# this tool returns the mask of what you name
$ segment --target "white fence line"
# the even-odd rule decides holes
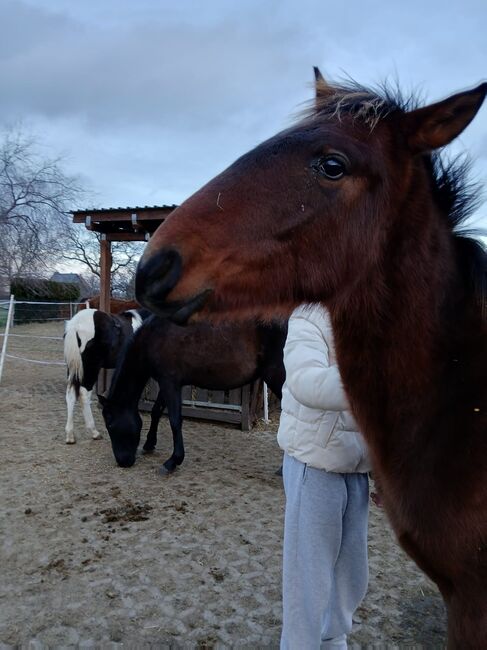
[[[41,301],[31,301],[19,300],[15,300],[15,304],[21,304],[44,305],[76,305],[81,304],[75,301],[63,302]],[[0,301],[0,305],[9,304],[10,301],[4,300],[5,301]]]
[[[14,334],[10,333],[8,337],[29,338],[43,339],[54,340],[63,340],[64,337],[60,337],[42,336],[38,335],[22,334]],[[2,337],[6,335],[4,333],[0,333],[0,337]]]
[[[43,315],[30,317],[32,321],[45,322],[61,322],[72,318],[82,304],[87,305],[88,301],[82,303],[75,301],[64,301],[60,302],[50,301],[22,300],[18,300],[14,298],[14,306],[38,306],[41,310],[45,309],[46,316]],[[48,309],[49,306],[54,308],[57,307],[69,307],[69,315],[53,317],[49,317],[46,315],[53,312]],[[9,300],[0,300],[0,311],[8,309],[10,302]],[[15,311],[12,322],[12,326],[16,324]],[[19,322],[23,322],[20,319]]]
[[[29,322],[43,322],[41,323],[48,322],[64,322],[70,319],[67,319],[63,317],[58,317],[56,318],[42,318],[42,320],[37,319],[33,319],[33,320]],[[19,324],[25,324],[23,323],[16,323]]]
[[[13,355],[7,354],[6,357],[10,359],[18,360],[31,363],[43,365],[66,365],[65,361],[46,361],[30,359]]]
[[[27,301],[20,300],[16,300],[12,294],[9,301],[3,300],[0,301],[0,309],[5,310],[8,308],[8,312],[4,332],[0,333],[0,337],[3,341],[0,359],[0,382],[2,377],[5,360],[6,358],[18,361],[42,365],[65,365],[65,361],[46,361],[9,354],[7,354],[7,347],[9,338],[15,337],[20,338],[26,338],[46,340],[54,340],[63,341],[63,336],[47,336],[31,334],[15,334],[10,332],[10,328],[14,325],[14,314],[16,305],[41,305],[64,306],[68,305],[70,308],[70,315],[73,316],[73,308],[79,304],[72,301],[68,302]],[[42,318],[42,322],[66,322],[66,318]]]

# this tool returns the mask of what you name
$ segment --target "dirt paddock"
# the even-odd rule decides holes
[[[64,444],[65,404],[65,369],[61,366],[35,365],[7,358],[0,393],[1,482],[1,517],[0,648],[15,647],[143,648],[278,647],[281,621],[280,576],[283,497],[281,480],[273,474],[281,460],[275,437],[276,422],[244,434],[236,428],[186,420],[184,427],[187,455],[183,465],[171,478],[162,478],[156,471],[171,447],[167,420],[161,422],[159,444],[155,455],[140,457],[133,469],[119,469],[115,464],[106,432],[102,441],[89,440],[77,410],[77,445]],[[441,648],[445,643],[444,609],[437,590],[398,549],[382,511],[371,505],[369,538],[370,584],[367,596],[356,616],[350,647],[387,648]],[[9,353],[43,360],[63,358],[60,341],[18,339],[9,344]],[[60,324],[15,327],[14,331],[53,335],[63,332]],[[93,408],[100,431],[104,430],[100,412]]]

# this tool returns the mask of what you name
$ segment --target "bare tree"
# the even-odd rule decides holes
[[[36,277],[45,276],[47,272],[52,272],[61,255],[60,243],[62,235],[69,224],[68,209],[72,209],[73,203],[81,200],[83,193],[76,179],[67,175],[62,171],[60,158],[49,158],[42,154],[40,146],[32,136],[28,135],[19,127],[7,129],[0,137],[0,275],[9,279],[19,275]]]
[[[15,275],[39,276],[52,269],[59,260],[75,262],[84,267],[93,286],[97,286],[100,275],[100,234],[89,233],[82,228],[71,223],[70,212],[86,197],[76,178],[67,175],[62,171],[62,158],[47,158],[41,154],[37,141],[17,127],[6,131],[0,141],[0,275],[11,278]],[[115,293],[126,295],[132,285],[136,267],[143,245],[130,242],[121,242],[112,244],[112,288]]]
[[[0,276],[10,280],[16,276],[42,277],[49,271],[53,270],[55,264],[59,257],[56,234],[49,229],[41,229],[37,231],[29,223],[19,220],[8,224],[0,224]]]
[[[62,237],[63,250],[61,252],[62,259],[84,265],[88,273],[100,279],[100,243],[101,237],[99,233],[87,231],[78,225],[70,224],[65,230]],[[143,250],[144,242],[113,242],[112,247],[112,260],[111,275],[112,293],[124,296],[130,295],[137,264]]]
[[[8,225],[21,221],[31,228],[34,235],[45,225],[52,227],[52,222],[57,218],[62,221],[82,196],[82,191],[76,179],[67,175],[61,170],[61,158],[47,159],[40,154],[40,147],[34,138],[25,134],[20,127],[6,130],[0,143],[0,225]]]

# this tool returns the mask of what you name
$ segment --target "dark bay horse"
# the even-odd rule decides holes
[[[119,361],[107,398],[100,397],[106,426],[109,432],[116,461],[121,467],[131,467],[135,462],[142,424],[138,406],[142,392],[149,378],[155,379],[159,386],[159,393],[152,412],[151,427],[143,448],[146,453],[152,451],[156,444],[158,418],[166,407],[173,436],[173,454],[163,463],[161,473],[172,473],[184,460],[184,450],[182,427],[182,387],[187,385],[216,390],[234,389],[260,378],[266,381],[271,390],[280,398],[285,375],[283,360],[283,349],[288,327],[279,324],[259,325],[252,322],[216,326],[201,321],[182,327],[168,320],[154,317],[144,322],[130,341]]]
[[[64,337],[64,356],[67,366],[68,376],[66,394],[67,411],[66,436],[66,444],[75,443],[73,414],[76,402],[79,398],[82,404],[85,426],[94,439],[102,437],[96,429],[91,407],[91,393],[101,368],[114,368],[120,353],[126,341],[150,314],[147,309],[129,310],[117,315],[110,315],[95,309],[82,309],[66,325]]]
[[[460,166],[443,162],[437,150],[455,139],[474,118],[487,93],[487,83],[422,108],[393,97],[389,91],[374,91],[355,85],[328,85],[317,72],[316,100],[299,122],[249,152],[182,204],[154,234],[139,265],[136,283],[138,301],[157,312],[184,321],[199,309],[203,317],[270,317],[285,314],[302,302],[322,302],[330,311],[341,374],[354,413],[369,444],[375,472],[382,486],[384,504],[401,545],[439,587],[448,608],[449,647],[487,649],[487,254],[479,243],[458,232],[475,203]]]

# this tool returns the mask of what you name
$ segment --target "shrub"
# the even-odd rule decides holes
[[[17,304],[15,308],[15,322],[19,323],[63,319],[68,319],[70,315],[69,305],[60,305],[55,303],[78,302],[80,295],[79,287],[75,284],[55,282],[51,280],[32,278],[15,278],[11,283],[11,292],[15,297],[16,301],[24,301],[44,303],[54,303],[52,304]]]

